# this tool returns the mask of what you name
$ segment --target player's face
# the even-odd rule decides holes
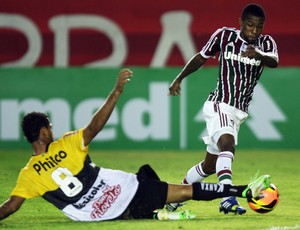
[[[249,16],[244,20],[240,19],[241,33],[241,37],[250,44],[253,44],[262,32],[263,30],[264,22],[263,18],[251,15],[247,15]]]

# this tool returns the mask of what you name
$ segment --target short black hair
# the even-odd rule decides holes
[[[46,114],[39,112],[33,112],[26,114],[23,118],[22,123],[22,127],[23,133],[26,139],[29,143],[33,143],[34,141],[38,140],[39,135],[41,127],[48,127],[50,126],[50,122],[48,117]]]
[[[255,3],[251,3],[253,4],[249,4],[245,6],[242,12],[241,18],[242,20],[246,20],[249,15],[251,15],[262,18],[264,22],[265,20],[265,13],[263,8],[259,5]]]

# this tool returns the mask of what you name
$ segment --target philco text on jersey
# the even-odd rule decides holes
[[[39,161],[33,165],[33,167],[38,174],[41,175],[41,170],[49,171],[48,170],[55,167],[60,162],[65,158],[67,157],[67,153],[63,151],[59,151],[58,153],[53,156],[48,157],[50,158],[45,158],[45,161]]]

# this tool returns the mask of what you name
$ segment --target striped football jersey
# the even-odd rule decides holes
[[[66,215],[74,220],[87,221],[97,221],[116,218],[125,210],[135,194],[138,186],[138,182],[135,174],[127,173],[122,171],[100,168],[93,164],[88,154],[88,147],[84,147],[83,142],[83,129],[67,133],[62,137],[49,145],[46,152],[40,155],[32,156],[28,163],[21,171],[18,178],[16,186],[10,195],[26,198],[30,198],[42,196],[46,200],[54,205],[58,208]]]
[[[207,43],[200,52],[203,57],[208,59],[219,54],[219,74],[216,89],[209,94],[208,100],[211,101],[223,102],[235,107],[243,111],[248,112],[248,106],[252,99],[254,87],[255,87],[262,73],[264,66],[261,61],[253,58],[245,57],[240,56],[249,44],[241,38],[239,29],[223,27],[215,31]],[[268,35],[260,35],[259,37],[253,45],[258,52],[263,52],[269,56],[272,57],[278,61],[278,55],[277,46],[273,38]]]

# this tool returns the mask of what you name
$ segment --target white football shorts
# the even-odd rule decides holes
[[[208,136],[203,137],[204,142],[207,146],[207,152],[218,155],[220,151],[217,145],[217,143],[221,135],[226,134],[230,134],[234,136],[236,146],[238,143],[238,132],[241,124],[247,119],[248,115],[247,113],[225,103],[221,103],[210,101],[205,101],[203,109],[204,118],[206,122],[206,126],[208,134]]]

